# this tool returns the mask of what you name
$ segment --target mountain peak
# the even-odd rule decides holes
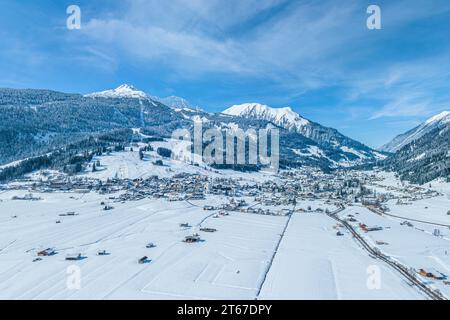
[[[97,92],[85,95],[87,97],[93,97],[114,98],[148,98],[147,94],[137,89],[132,85],[127,84],[123,84],[114,89],[107,90],[105,91]]]
[[[428,119],[423,123],[407,132],[396,137],[390,142],[384,145],[379,149],[382,151],[391,152],[393,153],[399,150],[408,144],[420,138],[434,129],[438,127],[443,126],[450,124],[450,111],[444,111]]]
[[[444,111],[428,119],[425,123],[425,124],[429,124],[437,122],[445,121],[445,123],[449,121],[450,121],[450,111]]]
[[[294,111],[291,107],[275,108],[259,103],[243,103],[245,104],[235,105],[222,112],[223,114],[235,117],[239,117],[269,121],[278,126],[292,133],[295,133],[308,139],[306,143],[309,147],[302,150],[296,149],[292,151],[297,156],[310,156],[320,158],[331,163],[332,166],[349,166],[362,163],[370,159],[374,161],[385,156],[372,150],[368,147],[343,135],[334,129],[325,127],[317,123],[312,122],[304,118]],[[296,135],[296,139],[300,138]]]
[[[124,90],[135,91],[139,91],[132,85],[127,84],[123,84],[121,85],[114,90]]]
[[[184,111],[193,112],[200,111],[202,110],[198,107],[193,106],[190,102],[185,99],[181,97],[175,96],[168,96],[170,97],[162,98],[157,98],[158,101],[170,107],[176,111]]]
[[[243,103],[245,104],[235,105],[222,112],[228,115],[244,117],[270,121],[287,129],[298,129],[309,124],[310,122],[302,117],[297,113],[293,111],[291,107],[277,108],[273,108],[267,105],[262,104],[258,103]]]

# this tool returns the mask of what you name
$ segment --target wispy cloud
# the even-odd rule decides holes
[[[408,95],[395,98],[395,100],[390,102],[379,110],[374,113],[370,118],[370,120],[378,119],[384,117],[414,116],[422,115],[426,114],[430,112],[429,107],[431,102],[420,99],[420,102],[417,102],[417,97],[412,97]]]
[[[417,89],[419,81],[441,75],[443,69],[429,68],[414,59],[400,63],[394,59],[383,59],[370,64],[380,50],[376,48],[377,42],[369,39],[380,37],[369,32],[365,27],[365,6],[361,3],[337,3],[331,0],[325,2],[268,0],[262,1],[176,0],[165,3],[158,1],[139,1],[128,1],[127,10],[119,15],[92,18],[83,29],[84,34],[99,46],[115,47],[131,57],[164,64],[182,77],[201,76],[205,73],[231,73],[242,76],[266,77],[294,96],[305,91],[324,87],[341,86],[346,87],[346,98],[352,100],[368,94],[379,100],[381,109],[372,114],[372,118],[394,115],[420,114],[426,107],[426,103],[431,103],[426,95],[416,97],[416,101],[402,97],[408,89]],[[383,2],[383,11],[389,19],[386,23],[387,27],[395,28],[449,10],[449,4],[441,1],[431,3],[417,0],[413,9],[407,1]],[[400,106],[401,102],[414,104],[409,114],[405,107]],[[361,46],[367,40],[371,50]]]
[[[353,81],[351,91],[353,95],[349,98],[355,102],[364,97],[369,97],[375,101],[376,108],[371,112],[370,120],[388,117],[406,117],[427,116],[440,111],[446,108],[450,105],[450,93],[447,89],[450,82],[450,63],[449,59],[450,55],[448,52],[443,52],[432,57],[413,59],[409,61],[391,64],[385,68],[378,71],[371,69],[372,76],[367,79]]]
[[[270,74],[274,78],[286,76],[295,81],[303,80],[304,83],[313,86],[325,75],[316,63],[333,55],[331,48],[342,44],[342,38],[333,36],[336,27],[351,14],[349,7],[338,7],[330,3],[331,9],[324,12],[318,5],[272,1],[195,1],[176,0],[166,4],[136,1],[130,2],[129,12],[120,17],[96,18],[89,21],[83,29],[84,34],[100,44],[115,45],[134,56],[150,60],[161,60],[177,70],[198,73],[206,72],[243,73],[262,75]],[[257,17],[273,7],[278,7],[284,3],[290,8],[253,25],[246,24],[247,20]]]

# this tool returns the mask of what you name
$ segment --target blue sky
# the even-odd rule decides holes
[[[86,1],[28,0],[14,1],[0,0],[0,87],[27,88],[45,88],[63,91],[84,93],[112,88],[124,83],[129,83],[150,94],[160,96],[179,95],[209,111],[220,111],[234,104],[248,102],[260,102],[276,107],[291,106],[304,117],[339,130],[349,136],[375,147],[387,142],[394,136],[411,128],[432,115],[450,108],[450,0],[393,0],[389,1],[283,0],[124,0],[90,0]],[[66,7],[72,4],[80,5],[82,13],[81,30],[67,30],[66,25]],[[382,11],[382,30],[366,29],[367,9],[369,4],[378,4]]]

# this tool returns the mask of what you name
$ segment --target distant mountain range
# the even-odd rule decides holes
[[[325,153],[325,149],[331,150],[336,154],[340,154],[340,159],[336,165],[346,166],[350,164],[381,160],[387,156],[368,147],[361,143],[347,137],[342,134],[335,129],[325,127],[319,124],[306,119],[295,112],[290,107],[282,108],[272,108],[266,105],[255,103],[245,103],[247,104],[236,105],[224,111],[224,114],[241,117],[257,119],[269,121],[291,132],[297,133],[317,143],[319,148],[316,153]],[[300,150],[300,152],[311,155],[307,150]]]
[[[0,165],[32,156],[40,155],[92,134],[127,128],[142,128],[158,137],[169,137],[174,130],[181,128],[193,129],[194,121],[202,121],[204,129],[211,128],[219,128],[224,131],[240,129],[257,129],[274,126],[280,129],[280,157],[282,167],[292,167],[306,165],[319,167],[326,170],[368,164],[381,163],[400,172],[403,161],[410,164],[427,159],[429,155],[433,154],[434,159],[448,158],[448,153],[443,158],[442,146],[447,144],[448,112],[432,118],[420,126],[399,137],[379,151],[374,150],[365,145],[342,134],[335,129],[326,127],[303,117],[288,107],[282,108],[274,108],[260,103],[247,103],[233,106],[220,113],[209,113],[193,106],[183,98],[176,97],[160,98],[152,96],[129,85],[122,85],[117,88],[84,95],[63,93],[46,90],[30,90],[0,89],[0,137],[4,143],[0,147]],[[437,150],[431,154],[427,148],[429,144]],[[384,151],[397,151],[394,156]],[[445,174],[440,170],[433,170],[440,175]],[[435,144],[440,141],[440,146]]]
[[[174,96],[170,96],[165,98],[153,97],[153,99],[162,103],[170,107],[176,111],[184,111],[191,112],[202,111],[200,107],[194,106],[189,102],[185,99],[180,97]]]
[[[116,88],[117,89],[112,89],[99,92],[89,93],[91,94],[86,94],[85,97],[96,98],[131,98],[146,99],[148,98],[147,94],[142,91],[136,89],[133,85],[123,84]]]
[[[419,139],[423,136],[437,128],[442,128],[449,125],[450,121],[450,111],[445,111],[441,113],[430,118],[423,123],[407,132],[396,137],[391,141],[379,148],[380,150],[386,152],[395,153],[403,147],[414,141]]]
[[[385,161],[384,166],[398,172],[403,179],[422,184],[440,177],[450,179],[450,111],[445,111],[430,118],[420,125],[397,137],[381,148],[386,151],[395,153]]]
[[[235,105],[224,111],[223,110],[223,114],[234,116],[252,118],[263,119],[269,121],[286,129],[301,132],[304,127],[309,125],[311,123],[309,121],[303,118],[298,114],[293,111],[290,107],[282,108],[272,108],[268,106],[257,103],[246,103],[239,105]]]
[[[123,84],[116,88],[99,92],[90,93],[85,95],[85,97],[98,98],[132,98],[157,101],[178,111],[197,111],[201,108],[192,106],[188,101],[183,98],[175,96],[171,96],[163,98],[158,97],[149,95],[137,89],[132,85],[127,84]]]
[[[160,134],[170,134],[174,127],[186,125],[185,120],[177,113],[162,103],[146,99],[124,98],[120,89],[114,92],[119,96],[112,98],[108,98],[97,96],[84,96],[80,94],[69,94],[46,90],[32,90],[0,89],[0,111],[2,115],[0,119],[0,165],[28,157],[47,153],[66,144],[86,137],[93,133],[106,132],[117,129],[141,127],[143,123],[150,128],[154,127],[158,129]],[[161,127],[161,122],[166,125]],[[137,93],[132,93],[137,97]]]

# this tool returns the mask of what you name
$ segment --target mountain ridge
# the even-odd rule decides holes
[[[383,167],[397,172],[403,180],[407,180],[414,183],[424,184],[438,178],[444,178],[450,181],[450,125],[443,127],[437,127],[423,135],[417,139],[404,146],[394,154],[387,158]]]
[[[234,116],[247,117],[252,117],[266,120],[270,121],[287,129],[296,128],[309,124],[309,121],[302,117],[300,115],[293,111],[291,107],[277,108],[273,108],[263,104],[257,103],[243,103],[245,104],[235,105],[227,109],[221,113]]]
[[[132,85],[127,84],[123,84],[118,87],[114,89],[110,89],[103,91],[90,93],[83,96],[93,98],[133,98],[148,99],[149,97],[146,93],[137,89]]]
[[[245,104],[235,105],[222,112],[223,114],[246,118],[251,118],[270,121],[277,125],[282,127],[289,131],[295,132],[304,136],[314,141],[319,144],[335,150],[337,152],[342,152],[346,154],[351,154],[363,161],[367,160],[376,161],[384,159],[387,155],[380,153],[357,141],[345,136],[335,129],[326,127],[305,118],[293,111],[291,107],[277,108],[273,108],[267,105],[256,103],[243,103]]]
[[[115,89],[85,95],[60,93],[55,91],[41,90],[0,89],[0,108],[5,116],[0,121],[0,135],[7,143],[1,147],[0,164],[17,160],[45,153],[54,148],[62,146],[71,139],[97,133],[126,128],[142,128],[160,137],[169,137],[174,130],[181,128],[187,128],[191,130],[196,119],[202,119],[204,129],[215,127],[227,131],[237,127],[244,130],[265,128],[272,124],[280,128],[280,148],[283,165],[288,166],[310,165],[325,168],[349,167],[363,163],[379,161],[384,155],[368,147],[339,133],[336,129],[324,127],[302,117],[289,108],[275,108],[265,107],[265,113],[246,117],[216,113],[209,113],[199,110],[179,110],[152,99],[150,95],[130,85],[122,85]]]
[[[439,127],[444,126],[450,123],[450,111],[444,111],[440,113],[429,118],[425,121],[412,129],[404,133],[397,136],[389,142],[378,148],[381,151],[387,152],[394,153],[400,150],[401,148],[418,139],[430,132]]]

